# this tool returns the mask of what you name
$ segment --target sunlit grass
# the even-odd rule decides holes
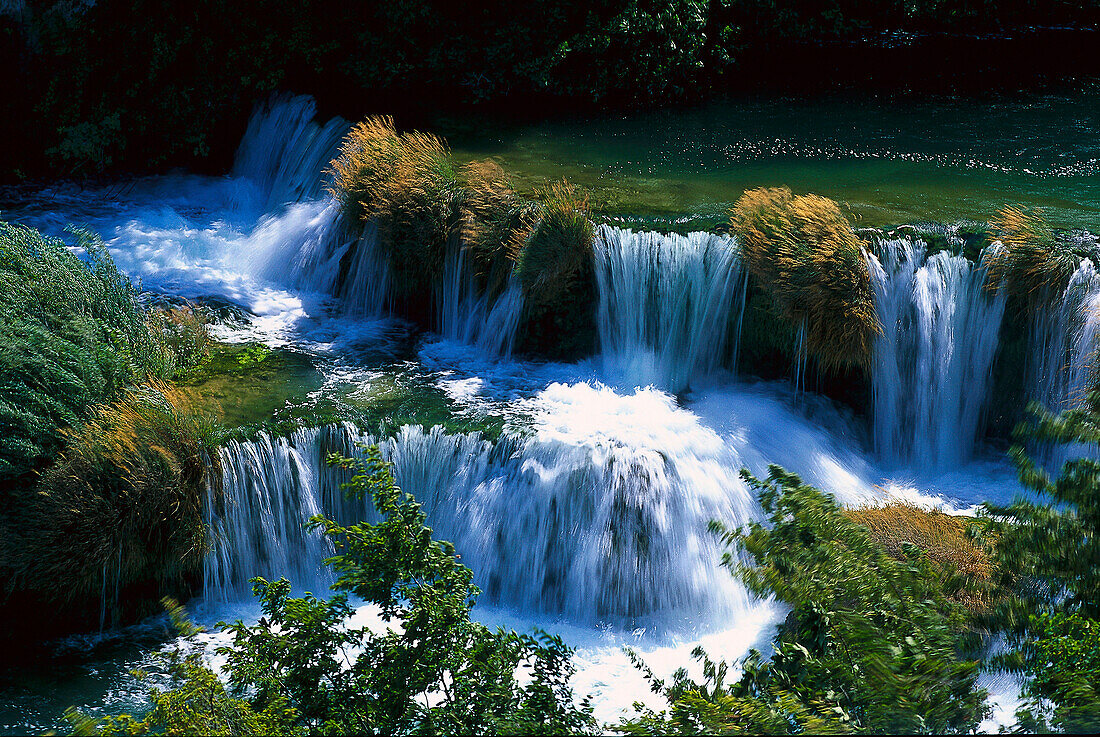
[[[875,339],[880,332],[869,275],[861,243],[836,202],[813,194],[794,196],[787,187],[755,189],[745,192],[731,211],[731,230],[737,235],[742,256],[753,275],[771,295],[784,316],[796,326],[804,327],[806,352],[817,357],[826,368],[864,364],[870,359]]]

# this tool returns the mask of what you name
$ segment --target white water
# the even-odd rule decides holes
[[[342,139],[350,127],[348,122],[338,117],[321,124],[316,121],[316,105],[312,98],[304,96],[277,95],[256,107],[236,155],[232,177],[248,179],[258,185],[264,196],[264,210],[271,210],[286,204],[316,199],[325,185],[324,172],[335,155]]]
[[[437,296],[439,337],[422,342],[409,367],[327,368],[326,385],[354,384],[367,394],[380,373],[398,386],[410,370],[446,394],[453,418],[499,414],[508,419],[501,439],[491,443],[481,435],[405,426],[389,438],[367,438],[345,425],[227,444],[220,453],[225,475],[223,503],[208,505],[214,542],[206,567],[206,600],[215,622],[248,601],[248,578],[288,576],[300,587],[320,592],[331,580],[320,562],[331,548],[302,524],[316,512],[347,521],[371,516],[366,504],[345,501],[322,459],[330,449],[349,453],[355,440],[376,441],[396,467],[398,483],[424,503],[436,536],[453,541],[485,593],[478,617],[559,631],[580,647],[578,693],[596,692],[601,718],[611,720],[640,695],[641,682],[618,648],[636,644],[661,676],[683,664],[696,642],[731,660],[766,638],[779,612],[752,600],[718,563],[720,553],[706,527],[712,518],[737,526],[760,513],[738,471],[744,466],[761,476],[777,462],[852,505],[896,495],[954,508],[1011,491],[1012,470],[993,462],[963,465],[975,446],[984,392],[974,387],[987,376],[1003,305],[983,302],[969,267],[943,255],[925,261],[914,245],[896,244],[875,273],[880,306],[892,316],[877,358],[874,437],[882,454],[902,470],[882,471],[859,424],[826,400],[779,385],[737,383],[724,369],[733,365],[745,284],[732,239],[711,234],[663,235],[601,228],[597,249],[600,355],[576,366],[546,365],[509,359],[523,299],[514,283],[492,302],[477,294],[458,248],[451,252]],[[369,226],[360,238],[349,237],[332,200],[321,193],[321,171],[336,125],[317,126],[301,99],[281,99],[253,118],[231,179],[175,178],[140,183],[124,195],[59,193],[31,222],[53,229],[66,218],[77,218],[103,233],[122,268],[153,290],[189,297],[215,297],[245,310],[245,326],[220,328],[228,339],[258,339],[318,355],[348,354],[347,345],[378,342],[386,321],[388,272]]]
[[[1033,391],[1031,398],[1054,412],[1078,407],[1092,380],[1096,378],[1094,371],[1096,353],[1100,346],[1100,276],[1091,260],[1084,259],[1071,277],[1063,293],[1048,300],[1044,308],[1038,310],[1031,327],[1031,359],[1029,369],[1029,378]]]
[[[743,274],[733,238],[702,232],[684,235],[633,231],[602,226],[596,237],[596,271],[599,293],[598,322],[603,373],[612,381],[630,386],[652,385],[677,392],[687,388],[693,378],[709,376],[725,362],[732,332],[734,346],[739,335],[743,306]]]
[[[876,346],[872,375],[875,450],[887,463],[897,466],[913,465],[924,468],[955,468],[969,460],[979,439],[1005,301],[1003,294],[991,298],[984,286],[985,272],[962,257],[942,252],[926,259],[924,243],[902,239],[882,242],[882,259],[868,257],[877,310],[884,331]]]

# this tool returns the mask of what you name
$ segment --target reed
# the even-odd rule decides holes
[[[1066,240],[1059,238],[1045,220],[1041,210],[1007,205],[999,211],[990,222],[993,235],[1002,246],[987,249],[987,288],[994,292],[1006,288],[1010,294],[1028,301],[1050,299],[1062,293],[1083,257]]]
[[[742,255],[754,277],[772,297],[782,315],[804,332],[805,352],[815,356],[824,368],[837,369],[854,365],[865,365],[870,360],[875,339],[881,333],[862,245],[839,206],[832,200],[813,194],[794,196],[787,187],[755,189],[745,192],[731,211],[730,227],[737,236]]]
[[[344,213],[353,220],[371,220],[377,225],[379,241],[389,258],[396,292],[404,298],[422,295],[441,273],[448,241],[460,228],[458,206],[460,194],[456,165],[445,142],[434,135],[414,131],[397,134],[391,117],[367,118],[353,128],[342,144],[340,153],[330,166],[333,182],[330,190],[341,204]]]
[[[469,163],[462,168],[460,175],[463,191],[461,210],[462,216],[462,242],[484,285],[492,294],[502,289],[513,270],[523,244],[530,236],[538,215],[537,207],[517,196],[503,168],[493,160],[480,160]]]
[[[538,202],[538,219],[526,239],[521,232],[509,245],[516,264],[516,273],[520,280],[528,299],[535,304],[555,304],[580,281],[591,276],[593,265],[594,227],[590,219],[589,199],[584,192],[564,179],[535,191]]]

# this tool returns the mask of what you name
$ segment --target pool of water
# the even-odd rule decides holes
[[[648,215],[658,222],[696,225],[719,221],[741,192],[752,187],[787,185],[797,192],[814,192],[846,203],[862,224],[877,226],[926,221],[985,220],[1007,203],[1043,207],[1052,223],[1064,227],[1100,230],[1100,93],[1073,97],[1008,97],[986,100],[963,98],[929,99],[826,98],[818,100],[782,99],[760,102],[730,102],[608,118],[582,119],[510,128],[452,123],[451,142],[463,157],[496,157],[526,191],[563,175],[591,189],[598,209],[627,222],[645,222]]]

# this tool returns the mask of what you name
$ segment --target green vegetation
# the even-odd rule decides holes
[[[595,346],[594,313],[597,301],[593,249],[594,233],[587,196],[564,180],[535,191],[538,202],[538,219],[531,233],[516,254],[516,272],[525,293],[525,319],[519,345],[525,350],[560,359],[574,359],[591,352]]]
[[[462,205],[462,239],[466,252],[473,262],[484,289],[490,294],[499,294],[510,276],[525,242],[530,238],[538,214],[536,206],[519,198],[514,191],[508,176],[501,166],[492,160],[471,161],[462,168],[462,178],[465,194]]]
[[[1003,287],[1018,299],[1030,302],[1043,302],[1060,296],[1083,257],[1090,254],[1077,250],[1046,223],[1040,211],[1017,207],[1007,206],[998,212],[991,222],[992,233],[1001,242],[1001,247],[991,251],[987,281],[990,289],[997,290]]]
[[[1003,664],[1027,676],[1030,702],[1018,715],[1022,726],[1032,730],[1052,729],[1069,732],[1095,732],[1100,726],[1100,693],[1097,688],[1100,663],[1100,526],[1100,464],[1092,454],[1066,461],[1055,478],[1027,455],[1027,445],[1094,449],[1100,440],[1100,393],[1093,391],[1081,408],[1054,415],[1035,405],[1030,408],[1030,420],[1021,424],[1016,433],[1018,443],[1009,451],[1019,468],[1022,484],[1037,494],[1033,499],[1021,498],[1006,506],[986,505],[986,512],[997,536],[994,551],[996,582],[1001,593],[990,621],[1005,632],[1018,650],[1000,659]]]
[[[342,144],[339,156],[332,163],[333,182],[332,189],[348,218],[371,221],[377,226],[379,241],[388,256],[394,281],[393,288],[398,298],[407,302],[430,293],[441,275],[448,243],[461,227],[457,205],[459,187],[457,167],[444,141],[430,134],[415,132],[397,133],[391,117],[369,118],[353,127]]]
[[[110,400],[126,387],[152,379],[170,379],[184,374],[194,362],[203,361],[209,345],[201,319],[189,310],[151,311],[144,307],[134,286],[117,271],[104,245],[88,232],[74,231],[81,248],[89,255],[88,264],[70,252],[60,240],[46,237],[29,228],[0,222],[0,469],[0,488],[10,485],[32,470],[40,469],[62,449],[64,428],[79,427],[93,404]]]
[[[751,190],[742,195],[731,212],[731,231],[737,235],[742,256],[752,275],[772,297],[781,314],[803,332],[805,354],[815,356],[825,368],[835,368],[864,364],[870,360],[875,337],[880,333],[868,271],[860,241],[836,203],[816,195],[794,196],[786,187]]]
[[[404,0],[366,7],[309,0],[292,5],[270,0],[177,3],[155,0],[7,2],[0,10],[0,57],[9,73],[2,82],[3,116],[17,135],[0,170],[85,176],[105,170],[162,168],[206,159],[227,160],[250,103],[280,87],[318,96],[326,107],[354,116],[360,100],[370,100],[382,110],[399,106],[416,113],[490,105],[510,111],[649,105],[712,97],[729,90],[809,88],[847,81],[867,86],[867,64],[854,73],[843,62],[852,42],[899,67],[900,87],[935,79],[934,88],[975,77],[981,90],[991,83],[989,72],[964,54],[975,44],[968,34],[1024,32],[1030,25],[1096,27],[1097,16],[1089,3],[938,2],[860,2],[847,0],[799,6],[761,0],[600,0],[580,4],[533,0],[519,14],[511,4],[494,0],[471,10],[436,0]],[[968,37],[949,45],[954,54],[934,71],[906,69],[908,34],[964,29]],[[1034,54],[1035,61],[1049,61],[1049,68],[1014,67],[993,82],[1014,90],[1030,80],[1082,75],[1082,66],[1069,64],[1056,53]]]
[[[743,471],[767,515],[767,525],[755,522],[734,531],[712,524],[724,542],[740,552],[726,552],[722,562],[758,596],[772,596],[792,609],[773,641],[775,655],[768,661],[755,651],[741,664],[743,675],[736,684],[725,685],[726,665],[711,663],[703,654],[705,681],[697,684],[680,672],[669,685],[654,680],[654,688],[669,700],[669,711],[643,711],[619,729],[631,734],[967,733],[974,729],[986,714],[985,692],[976,685],[980,665],[970,657],[969,613],[950,596],[963,582],[949,579],[917,547],[898,559],[874,540],[866,527],[851,520],[832,497],[802,483],[797,476],[773,465],[765,482]]]
[[[73,712],[71,718],[81,732],[107,734],[205,733],[264,734],[575,734],[594,729],[588,706],[573,704],[571,651],[557,638],[542,634],[535,637],[486,628],[469,617],[478,594],[470,570],[460,563],[451,544],[433,540],[419,504],[395,486],[391,471],[376,449],[369,450],[364,462],[335,457],[329,460],[353,473],[346,487],[351,494],[370,495],[382,521],[345,527],[318,516],[310,522],[333,540],[338,552],[327,563],[337,572],[336,595],[327,601],[311,596],[291,597],[289,581],[253,580],[265,616],[255,626],[238,622],[228,627],[234,642],[221,650],[228,675],[228,689],[195,655],[175,657],[175,688],[153,696],[154,707],[144,718],[112,717],[99,724]],[[388,628],[381,632],[345,626],[353,612],[348,595],[377,605]],[[516,678],[521,666],[530,677]]]
[[[207,456],[214,443],[213,427],[163,381],[189,376],[209,359],[211,344],[204,315],[190,308],[153,309],[144,305],[136,288],[115,267],[102,243],[88,232],[73,231],[88,258],[87,264],[56,240],[24,227],[0,223],[0,499],[0,584],[8,601],[3,618],[5,627],[89,626],[100,617],[101,602],[115,622],[134,616],[165,593],[186,591],[201,568],[205,545],[201,508],[207,480]],[[19,616],[32,609],[52,615]]]
[[[216,463],[214,427],[210,421],[192,413],[178,392],[164,385],[127,390],[116,402],[96,406],[80,428],[66,431],[66,447],[54,464],[43,472],[33,491],[22,494],[4,520],[3,567],[16,598],[29,598],[44,608],[67,614],[85,609],[83,623],[89,624],[101,615],[99,607],[86,611],[91,602],[102,602],[111,623],[131,618],[165,595],[190,592],[200,575],[207,546],[203,511],[208,481],[208,461]]]

